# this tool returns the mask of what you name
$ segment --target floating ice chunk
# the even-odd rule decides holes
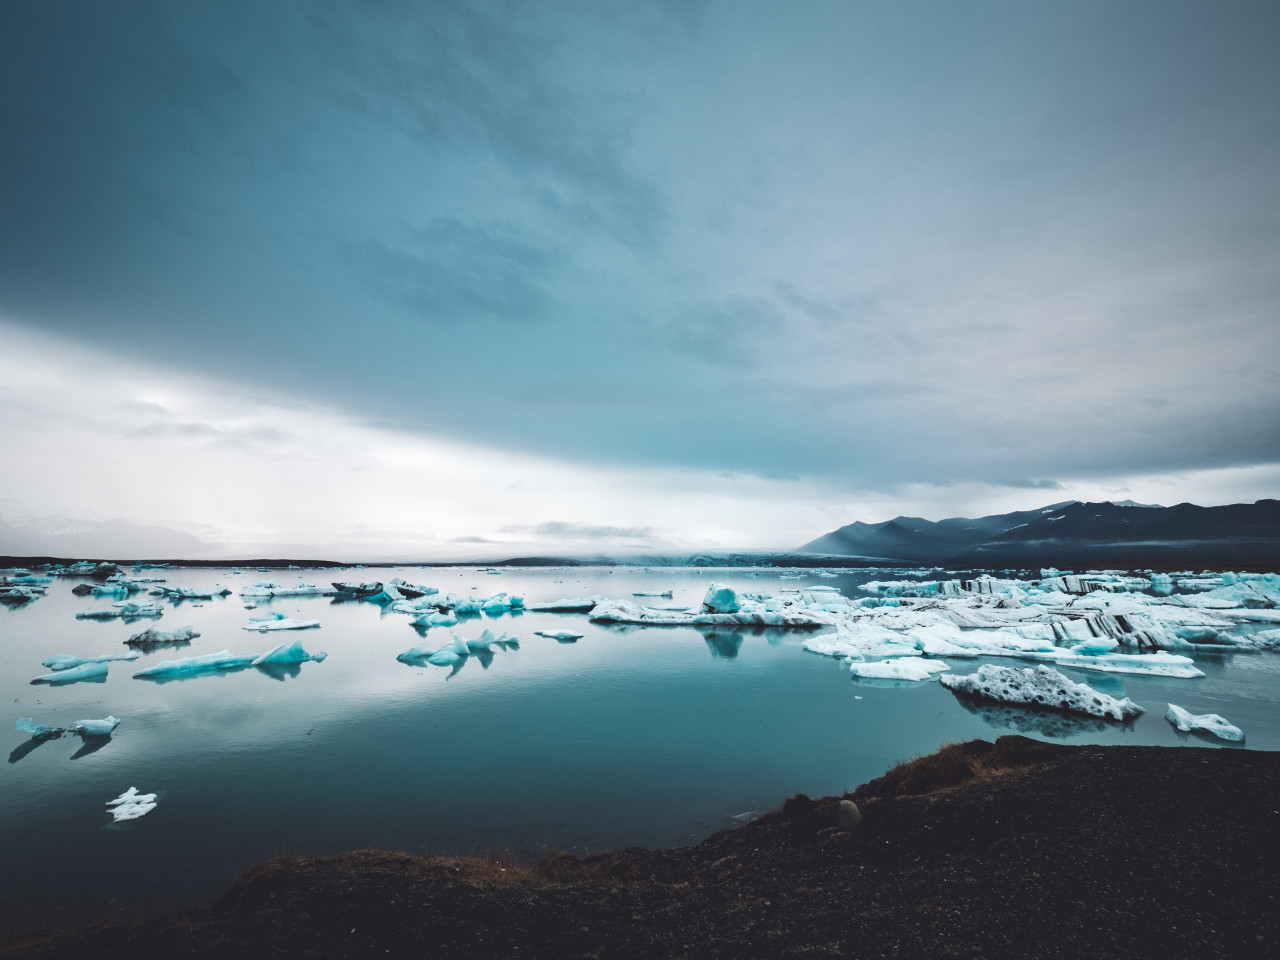
[[[673,590],[669,589],[665,591],[633,591],[632,597],[670,599],[673,599]]]
[[[106,806],[114,808],[110,811],[116,822],[138,819],[156,808],[156,793],[140,794],[135,787],[131,787],[117,798],[106,802]]]
[[[733,588],[723,584],[713,582],[709,585],[702,602],[702,611],[709,613],[738,613],[741,607],[737,592]]]
[[[453,626],[458,624],[458,618],[449,613],[437,612],[432,612],[434,613],[421,615],[410,622],[414,625],[424,627],[440,627]]]
[[[485,629],[479,637],[472,639],[467,637],[464,641],[465,645],[469,653],[476,653],[482,651],[488,651],[497,638],[495,638],[491,630]]]
[[[446,649],[452,650],[459,658],[468,656],[470,652],[469,642],[455,633],[450,635],[452,636],[452,642]]]
[[[1002,702],[1026,704],[1035,707],[1081,713],[1123,721],[1145,711],[1127,697],[1119,701],[1082,683],[1075,683],[1058,671],[1043,665],[1032,668],[1013,668],[987,664],[980,667],[976,673],[965,675],[942,675],[939,679],[942,684],[952,690]]]
[[[121,721],[112,715],[102,719],[94,719],[80,720],[68,728],[68,732],[78,734],[84,737],[96,737],[109,736]]]
[[[252,665],[301,663],[306,662],[322,662],[328,655],[323,652],[312,654],[307,653],[298,639],[290,642],[283,643],[253,659]]]
[[[919,652],[915,644],[900,632],[875,623],[868,622],[840,623],[835,633],[828,633],[806,638],[802,645],[805,650],[824,655],[866,660],[878,660],[886,658],[916,656]]]
[[[15,725],[18,731],[29,733],[33,739],[42,740],[55,739],[62,736],[65,728],[51,727],[36,723],[32,718],[20,718]]]
[[[153,626],[131,636],[125,643],[130,646],[151,649],[169,645],[179,645],[188,643],[192,640],[201,636],[193,627],[188,625],[168,632],[160,631]]]
[[[104,655],[92,658],[81,658],[65,654],[54,655],[43,661],[41,665],[55,672],[60,672],[75,668],[85,664],[106,663],[113,661],[129,661],[136,660],[139,655],[136,651],[120,654]]]
[[[447,647],[436,651],[425,658],[426,662],[435,666],[453,666],[465,658],[452,649]]]
[[[453,608],[455,615],[460,616],[478,614],[481,608],[482,601],[474,599],[464,599],[458,601]]]
[[[610,622],[659,626],[706,625],[751,625],[811,629],[834,623],[833,616],[822,611],[808,610],[794,606],[778,611],[769,610],[764,602],[753,602],[751,608],[732,613],[709,613],[687,614],[641,606],[629,600],[602,600],[592,611],[590,618],[593,622]]]
[[[228,649],[219,652],[167,661],[163,661],[134,674],[134,678],[151,679],[179,679],[247,667],[257,658],[253,655],[245,656],[233,656]]]
[[[108,666],[106,662],[90,662],[34,678],[30,682],[34,684],[62,685],[81,681],[104,682],[108,671]]]
[[[565,630],[554,630],[550,631],[536,631],[535,635],[563,642],[569,642],[581,639],[584,635]]]
[[[1077,644],[1070,648],[1074,653],[1085,655],[1093,655],[1104,654],[1116,648],[1119,644],[1111,637],[1094,637]]]
[[[383,588],[382,582],[335,582],[331,583],[339,596],[350,597],[372,597],[381,592]]]
[[[244,588],[240,595],[245,598],[262,598],[292,596],[314,596],[323,595],[332,591],[300,581],[296,586],[289,587],[272,580],[262,580],[249,587]]]
[[[299,620],[290,618],[279,612],[274,612],[264,618],[252,619],[243,629],[251,631],[264,632],[278,630],[295,630],[317,628],[321,625],[319,620]]]
[[[596,605],[606,600],[604,595],[595,595],[587,598],[563,598],[553,601],[526,605],[525,609],[531,612],[591,612]]]
[[[947,671],[951,668],[943,661],[926,659],[922,657],[906,657],[870,662],[855,661],[850,663],[851,673],[855,676],[868,679],[896,679],[914,681],[923,681],[931,679],[933,675]]]
[[[1249,645],[1259,650],[1280,650],[1280,629],[1257,632],[1245,638]]]
[[[495,615],[509,611],[512,607],[512,603],[505,593],[501,593],[484,601],[481,605],[480,609],[486,614]]]
[[[1170,703],[1166,715],[1167,720],[1183,733],[1198,730],[1205,731],[1225,740],[1239,742],[1244,741],[1244,734],[1241,729],[1229,723],[1225,718],[1216,714],[1194,715],[1182,708]]]
[[[1094,671],[1170,677],[1187,679],[1203,677],[1205,673],[1195,666],[1191,658],[1162,651],[1146,654],[1103,653],[1082,655],[1073,650],[1061,650],[1048,658],[1059,664]]]

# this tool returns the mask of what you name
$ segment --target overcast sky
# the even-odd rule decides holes
[[[1077,498],[1218,504],[1280,494],[1280,3],[1268,2],[617,2],[174,2],[9,0],[0,6],[0,516],[54,514],[177,526],[222,543],[308,545],[353,556],[497,556],[509,551],[793,547],[852,520],[977,515]]]

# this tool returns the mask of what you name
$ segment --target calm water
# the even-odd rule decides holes
[[[0,926],[21,928],[205,905],[240,871],[276,854],[322,854],[373,846],[425,853],[476,852],[502,846],[520,853],[687,844],[800,792],[821,795],[844,791],[944,742],[1006,733],[1101,743],[1219,745],[1217,741],[1178,734],[1163,718],[1166,702],[1223,715],[1246,731],[1249,748],[1280,750],[1280,654],[1198,657],[1205,679],[1177,680],[1065,672],[1115,696],[1129,695],[1149,712],[1126,726],[966,705],[939,685],[856,681],[839,662],[802,651],[803,633],[597,626],[581,615],[526,613],[464,620],[454,631],[474,638],[485,625],[520,637],[520,650],[495,653],[487,667],[473,656],[460,671],[397,663],[396,655],[423,641],[404,615],[322,597],[275,600],[248,612],[239,596],[167,607],[158,621],[76,621],[75,612],[109,606],[109,599],[73,597],[74,579],[63,579],[27,607],[0,611],[0,694],[7,705],[9,763],[0,765]],[[712,579],[762,593],[821,582],[858,597],[857,585],[883,572],[783,581],[775,571],[589,569],[509,570],[497,576],[472,568],[250,573],[156,570],[171,585],[225,584],[236,591],[267,575],[286,583],[400,577],[456,593],[523,595],[529,603],[598,593],[623,598],[638,590],[674,590],[674,602],[695,605]],[[132,673],[154,662],[222,650],[254,654],[293,637],[330,657],[280,681],[255,669],[164,684],[132,679]],[[190,624],[203,634],[189,646],[150,653],[131,663],[112,663],[107,682],[32,687],[44,658],[60,652],[84,657],[126,651],[123,640],[153,622],[163,631]],[[88,753],[77,736],[31,748],[12,724],[21,716],[55,727],[110,714],[123,721],[106,746]],[[159,808],[138,822],[112,824],[103,804],[130,786],[159,794]],[[322,622],[319,630],[260,635],[240,628],[267,609]],[[533,635],[554,628],[585,634],[571,645]],[[436,627],[427,639],[444,646],[450,631]],[[960,673],[984,661],[955,662]]]

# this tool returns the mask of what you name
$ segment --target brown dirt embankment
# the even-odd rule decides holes
[[[687,848],[659,851],[632,849],[584,858],[557,855],[532,866],[494,858],[446,859],[365,850],[334,858],[279,858],[242,875],[210,910],[54,932],[1,944],[6,955],[20,958],[123,957],[505,957],[689,957],[1242,958],[1280,957],[1280,753],[1200,748],[1063,746],[1005,737],[951,746],[901,766],[852,793],[863,819],[852,831],[836,826],[841,798],[791,798],[776,812]]]

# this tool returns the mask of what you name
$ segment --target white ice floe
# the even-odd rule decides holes
[[[1217,714],[1194,715],[1182,708],[1170,703],[1165,718],[1180,731],[1187,732],[1198,730],[1210,733],[1224,740],[1239,742],[1244,740],[1244,734],[1241,729],[1231,724],[1224,718]]]
[[[135,787],[131,787],[115,799],[106,802],[116,822],[134,820],[143,816],[155,809],[157,805],[157,795],[153,793],[145,794],[140,794]]]
[[[104,662],[90,662],[34,678],[30,682],[34,684],[63,685],[81,681],[105,681],[108,671],[108,664]]]
[[[584,635],[565,630],[553,630],[549,631],[536,631],[535,635],[563,642],[567,642],[581,639]]]
[[[595,595],[587,598],[564,598],[547,602],[527,604],[525,609],[531,612],[591,612],[597,604],[606,600],[604,595]]]
[[[832,616],[826,612],[808,610],[797,600],[786,598],[753,598],[741,603],[738,612],[704,613],[689,614],[643,606],[628,600],[617,599],[605,600],[597,604],[590,615],[591,621],[658,626],[739,625],[770,626],[792,628],[811,629],[834,623]],[[770,609],[768,604],[776,601],[776,608]]]
[[[988,664],[980,667],[977,672],[967,675],[943,674],[939,679],[942,684],[952,690],[1002,702],[1084,714],[1124,721],[1140,714],[1145,710],[1128,698],[1118,700],[1081,683],[1075,683],[1058,671],[1043,665],[1032,668],[1015,668]]]
[[[119,724],[120,720],[111,715],[105,718],[80,720],[67,729],[68,732],[77,734],[83,737],[102,737],[110,735]]]
[[[81,658],[66,654],[54,655],[44,660],[41,665],[55,672],[60,672],[72,669],[85,664],[107,663],[114,661],[129,661],[136,660],[139,655],[136,651],[118,654],[104,655],[92,658]]]
[[[296,620],[278,612],[274,612],[263,618],[253,619],[241,629],[250,631],[263,632],[279,630],[295,630],[316,628],[320,627],[320,620]]]
[[[648,598],[669,599],[673,599],[673,590],[669,590],[663,591],[633,591],[632,596],[635,597]]]
[[[256,583],[241,590],[240,597],[249,598],[260,598],[302,596],[318,596],[334,592],[333,590],[313,585],[300,581],[297,585],[289,587],[272,580],[261,580]]]
[[[865,679],[893,679],[915,681],[929,680],[936,674],[948,671],[950,667],[945,662],[918,657],[905,657],[871,662],[854,661],[849,665],[853,675]]]

